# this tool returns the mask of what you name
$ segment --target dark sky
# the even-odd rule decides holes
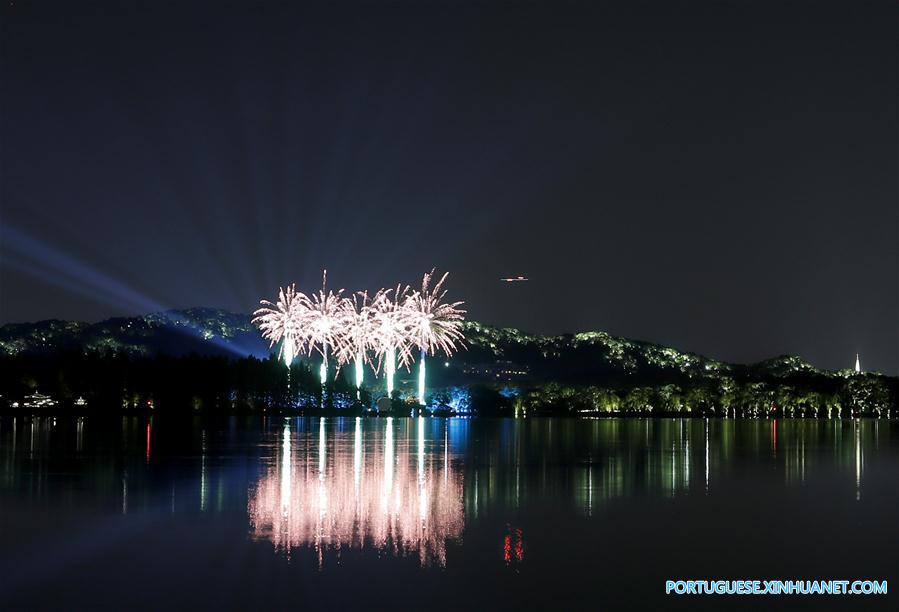
[[[0,322],[61,318],[92,320],[165,308],[205,305],[246,312],[290,280],[312,290],[325,266],[334,285],[354,289],[416,281],[432,265],[450,271],[451,297],[467,301],[472,318],[547,333],[598,329],[741,362],[794,352],[823,367],[850,367],[859,351],[865,369],[899,371],[899,201],[897,9],[894,1],[520,2],[377,2],[355,3],[194,2],[104,3],[3,0],[0,110]],[[528,284],[499,283],[499,276],[530,276]]]

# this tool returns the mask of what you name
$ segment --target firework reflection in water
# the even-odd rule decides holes
[[[335,432],[329,436],[326,430],[331,423],[321,418],[315,437],[291,432],[289,422],[285,422],[277,461],[250,491],[248,505],[251,534],[254,539],[271,541],[276,551],[288,554],[296,547],[314,547],[321,567],[324,552],[348,547],[360,549],[371,547],[391,555],[403,556],[417,553],[423,566],[446,565],[446,544],[461,537],[464,525],[462,477],[449,460],[446,438],[425,444],[426,418],[415,421],[408,427],[415,440],[400,437],[407,431],[388,417],[374,444],[363,445],[363,427],[373,422],[357,418],[352,432]]]

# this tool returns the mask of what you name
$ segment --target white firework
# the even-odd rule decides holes
[[[405,301],[404,306],[411,326],[410,333],[412,341],[421,351],[423,355],[434,355],[439,351],[449,356],[458,350],[457,344],[461,345],[464,338],[461,327],[466,311],[459,308],[464,302],[443,303],[447,291],[442,286],[449,273],[445,273],[435,285],[431,288],[434,272],[433,268],[430,273],[426,273],[423,278],[421,291],[412,292]]]
[[[301,311],[302,321],[302,327],[305,332],[306,347],[309,355],[314,351],[318,351],[322,356],[323,360],[320,369],[321,383],[325,383],[327,379],[327,365],[329,348],[334,349],[342,345],[348,311],[347,303],[348,299],[341,296],[344,290],[340,289],[336,293],[326,289],[327,275],[326,269],[323,273],[322,289],[308,297],[303,296],[303,307]]]
[[[379,292],[380,298],[372,304],[374,325],[373,336],[373,341],[378,357],[378,365],[383,358],[388,395],[392,394],[394,386],[393,381],[395,371],[397,364],[409,370],[412,360],[412,356],[410,336],[410,319],[404,305],[409,296],[410,291],[408,286],[398,285],[391,297],[391,290]],[[379,366],[375,365],[376,373]]]
[[[412,343],[420,349],[418,399],[420,404],[425,404],[425,361],[427,355],[434,355],[439,351],[450,357],[461,345],[464,339],[461,326],[466,311],[459,308],[464,302],[444,303],[446,293],[443,284],[449,273],[445,273],[435,285],[431,286],[434,274],[433,269],[423,276],[421,291],[416,291],[408,295],[403,305],[408,317],[410,338]]]
[[[335,358],[338,370],[342,365],[355,362],[357,389],[361,388],[365,362],[370,363],[377,376],[383,363],[389,396],[394,391],[394,374],[397,366],[410,370],[414,347],[420,349],[419,374],[419,402],[424,403],[426,356],[444,352],[448,357],[465,345],[461,327],[466,312],[460,308],[463,302],[445,303],[446,290],[442,287],[448,275],[444,274],[433,286],[434,269],[423,277],[421,291],[411,291],[408,286],[398,285],[395,290],[378,290],[371,298],[367,292],[359,292],[351,299],[343,296],[343,289],[336,292],[327,289],[327,272],[323,270],[323,281],[321,290],[308,296],[295,290],[295,284],[280,289],[278,302],[261,301],[262,307],[255,312],[253,320],[272,347],[280,341],[280,354],[289,366],[296,354],[318,352],[322,357],[320,373],[322,385],[327,381],[329,353]]]
[[[264,338],[270,341],[270,347],[281,341],[278,357],[283,357],[286,365],[290,365],[295,355],[302,351],[305,340],[305,333],[302,326],[304,302],[308,299],[304,294],[297,292],[294,285],[280,288],[277,303],[266,300],[259,301],[263,307],[256,310],[252,321],[260,330]]]
[[[355,293],[352,300],[345,300],[345,315],[343,319],[344,326],[340,344],[335,349],[339,366],[354,361],[357,390],[363,384],[364,366],[367,361],[375,367],[369,353],[378,349],[375,339],[376,324],[373,305],[382,299],[383,290],[376,293],[371,299],[366,290]]]

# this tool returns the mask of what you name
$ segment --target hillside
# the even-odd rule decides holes
[[[824,372],[795,356],[783,356],[747,366],[725,363],[669,347],[613,336],[604,332],[587,332],[558,336],[531,335],[512,328],[496,328],[476,322],[465,322],[466,349],[453,358],[454,363],[486,366],[497,362],[526,367],[529,376],[571,379],[591,378],[598,375],[615,378],[641,375],[655,378],[698,379],[754,373],[779,378],[800,375],[834,374],[847,377],[850,371]],[[252,356],[263,358],[272,352],[250,321],[250,316],[212,308],[192,308],[131,317],[113,318],[95,323],[56,320],[0,325],[0,355],[7,356],[75,351],[91,354],[113,353],[133,356],[176,355],[192,354],[241,357]]]
[[[450,402],[447,393],[456,388],[475,389],[490,407],[515,405],[524,410],[622,413],[699,411],[704,414],[768,415],[789,408],[791,414],[841,414],[844,407],[854,414],[888,414],[895,409],[899,392],[899,379],[873,374],[821,370],[795,356],[783,356],[748,365],[725,363],[669,347],[593,332],[546,337],[470,322],[464,323],[467,348],[447,360],[433,359],[428,376],[431,388],[444,394],[437,402]],[[300,394],[314,395],[321,390],[313,374],[319,362],[294,364],[296,398],[282,399],[284,367],[268,359],[273,353],[250,322],[251,317],[206,307],[124,318],[115,318],[91,324],[56,320],[0,326],[0,394],[12,399],[38,387],[74,399],[77,393],[89,394],[115,377],[118,386],[108,392],[107,403],[116,403],[126,390],[143,389],[139,395],[157,401],[174,386],[181,392],[181,401],[207,393],[209,403],[237,405],[227,398],[242,397],[243,406],[273,406],[283,402],[303,403]],[[398,380],[403,396],[413,397],[414,377],[401,371]],[[372,394],[383,393],[382,382],[368,374],[365,381]]]

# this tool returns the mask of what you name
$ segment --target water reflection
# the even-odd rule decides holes
[[[449,458],[448,440],[426,443],[425,419],[398,424],[389,418],[382,421],[355,420],[352,431],[336,430],[328,433],[329,422],[322,418],[317,425],[317,436],[303,431],[291,431],[291,421],[284,421],[277,461],[250,490],[247,505],[252,538],[270,541],[276,550],[289,556],[295,548],[309,547],[315,550],[319,565],[323,565],[326,553],[344,548],[371,549],[397,556],[417,555],[422,565],[446,565],[446,544],[461,537],[464,525],[462,477]],[[404,435],[415,429],[416,443],[395,442],[396,428]],[[317,440],[315,449],[308,447],[311,440]],[[364,438],[366,425],[373,430]]]
[[[206,511],[208,500],[208,475],[207,458],[206,435],[205,429],[203,429],[201,433],[201,456],[200,479],[200,511]]]
[[[810,475],[832,473],[847,490],[852,481],[851,495],[858,501],[864,488],[865,465],[882,441],[890,445],[897,429],[896,423],[868,420],[820,421],[796,419],[758,420],[688,419],[626,419],[618,420],[531,420],[515,423],[477,424],[484,438],[499,438],[499,443],[481,447],[465,435],[456,451],[466,459],[465,505],[470,516],[477,519],[484,509],[500,505],[516,509],[540,499],[572,503],[587,517],[593,517],[611,500],[648,494],[672,498],[698,493],[710,497],[748,466],[766,470],[764,478],[778,480],[787,486],[803,486]]]
[[[404,549],[443,530],[449,538],[459,535],[465,520],[478,521],[485,512],[501,510],[509,522],[520,509],[545,500],[575,508],[584,516],[596,517],[608,501],[643,494],[673,498],[696,493],[711,497],[744,469],[764,470],[765,479],[790,487],[803,486],[809,479],[826,473],[846,496],[861,502],[871,467],[899,446],[899,422],[859,419],[832,421],[793,419],[746,421],[726,419],[521,420],[359,419],[230,420],[225,422],[145,420],[130,417],[114,421],[99,417],[63,419],[23,416],[0,418],[0,496],[69,505],[91,503],[126,515],[148,507],[168,512],[246,512],[248,506],[259,521],[253,532],[264,533],[265,505],[273,495],[285,534],[273,538],[280,550],[298,545],[304,539],[294,527],[309,519],[310,498],[326,502],[320,541],[345,546],[347,541],[400,542]],[[422,515],[426,529],[413,537],[411,516]]]
[[[460,419],[178,418],[157,414],[151,418],[0,416],[0,599],[8,609],[60,608],[60,601],[40,598],[63,592],[70,609],[118,609],[122,601],[138,600],[155,610],[171,604],[164,599],[190,583],[199,594],[192,607],[287,608],[300,602],[311,608],[359,609],[374,601],[394,603],[399,583],[403,605],[417,609],[620,609],[623,604],[662,610],[671,601],[655,599],[661,580],[673,570],[688,575],[761,575],[780,559],[791,559],[786,574],[824,567],[829,574],[894,578],[899,467],[899,420],[569,419]],[[534,601],[534,584],[549,585],[547,599]]]

